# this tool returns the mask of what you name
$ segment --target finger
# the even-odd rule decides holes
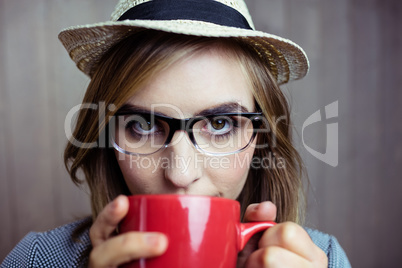
[[[246,222],[249,221],[275,221],[276,217],[277,210],[275,205],[270,201],[265,201],[258,204],[252,204],[247,207],[244,218]]]
[[[257,204],[252,204],[247,207],[244,218],[245,221],[274,221],[276,217],[276,207],[271,201],[267,201]],[[258,244],[260,239],[262,235],[262,231],[250,238],[243,250],[239,253],[238,258],[238,267],[244,267],[244,264],[251,253],[258,249]]]
[[[295,223],[291,222],[287,222],[279,224],[268,229],[261,238],[259,242],[259,248],[270,247],[275,246],[283,248],[288,250],[310,261],[322,261],[326,256],[324,252],[320,248],[315,245],[306,231],[299,225]]]
[[[114,267],[138,259],[158,256],[164,253],[167,248],[168,241],[165,235],[160,233],[129,232],[111,238],[93,249],[90,255],[90,267]]]
[[[127,196],[120,195],[113,201],[106,206],[101,212],[93,224],[90,229],[90,237],[93,247],[95,247],[100,244],[104,241],[109,238],[116,229],[119,223],[125,216],[127,214],[129,205]]]
[[[247,268],[262,268],[260,267],[269,268],[297,267],[300,268],[307,267],[311,267],[311,263],[307,260],[292,252],[280,247],[272,246],[266,248],[262,248],[252,253],[249,258],[246,265]]]

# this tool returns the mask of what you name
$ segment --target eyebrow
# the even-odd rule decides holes
[[[195,114],[195,116],[206,116],[210,115],[226,113],[230,113],[249,112],[247,108],[235,102],[226,102],[228,103],[219,104],[216,106],[209,108],[203,110]],[[160,112],[152,111],[148,109],[140,107],[130,104],[127,103],[122,106],[116,113],[116,115],[128,114],[139,113],[149,114],[152,113],[156,115],[159,115],[167,117],[172,117],[170,116]]]
[[[232,113],[245,112],[249,112],[247,108],[243,106],[238,103],[234,102],[228,102],[226,103],[220,104],[214,107],[206,109],[201,111],[196,114],[198,116],[204,116],[217,114],[226,113]]]
[[[159,112],[154,112],[156,111],[151,112],[151,110],[144,108],[139,107],[131,104],[125,104],[114,114],[118,115],[133,114],[137,113],[148,114],[154,113],[153,114],[162,116],[169,117],[169,116],[163,113]]]

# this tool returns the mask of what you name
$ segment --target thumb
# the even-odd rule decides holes
[[[265,201],[260,203],[250,204],[247,208],[245,213],[244,220],[245,222],[264,221],[275,221],[276,217],[277,210],[275,205],[270,201]]]
[[[254,204],[250,204],[247,208],[245,213],[244,220],[245,222],[266,221],[275,221],[277,211],[276,207],[273,203],[269,201]],[[261,232],[254,235],[247,243],[245,247],[238,255],[237,263],[237,267],[244,267],[247,260],[251,253],[258,249],[258,243],[263,233]]]

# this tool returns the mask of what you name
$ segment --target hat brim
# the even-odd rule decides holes
[[[303,49],[293,42],[284,38],[264,32],[231,27],[205,22],[186,20],[160,20],[156,21],[146,20],[127,20],[123,21],[112,21],[87,25],[77,26],[67,28],[60,32],[59,38],[78,68],[90,77],[91,77],[97,66],[101,58],[110,48],[123,39],[136,32],[146,29],[150,29],[179,34],[210,37],[233,37],[240,38],[245,42],[252,46],[267,63],[278,84],[283,84],[289,81],[299,79],[303,77],[307,74],[309,67],[308,59]]]

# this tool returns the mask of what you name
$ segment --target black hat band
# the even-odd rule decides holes
[[[212,0],[155,0],[146,2],[133,7],[125,12],[117,21],[130,20],[191,20],[208,22],[220,25],[252,30],[252,29],[244,16],[236,10],[222,3]]]

